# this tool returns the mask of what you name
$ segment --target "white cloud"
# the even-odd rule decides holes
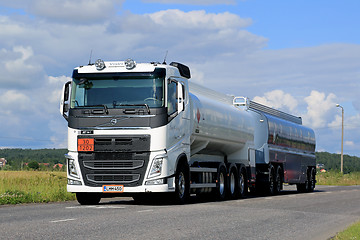
[[[43,70],[42,65],[35,60],[34,56],[34,52],[30,46],[25,47],[23,46],[14,46],[11,51],[4,48],[0,50],[0,84],[1,82],[0,88],[13,87],[19,88],[20,87],[26,88],[31,88],[32,83],[36,82],[42,79]]]
[[[11,1],[0,1],[3,6],[5,6],[22,9],[32,15],[40,18],[57,22],[61,22],[83,24],[90,24],[106,20],[116,15],[116,11],[122,4],[126,0],[79,0],[75,1],[67,0],[53,0],[49,1],[45,0],[34,0],[30,1],[26,0],[13,0]]]
[[[227,12],[215,14],[213,13],[207,13],[203,10],[186,12],[180,10],[174,9],[156,12],[151,14],[147,14],[153,22],[157,25],[163,26],[169,28],[181,29],[190,29],[194,30],[199,29],[214,29],[219,30],[223,29],[227,31],[232,28],[242,28],[247,27],[252,24],[252,20],[248,18],[249,19],[242,19],[237,15]]]
[[[173,4],[181,4],[198,5],[209,5],[232,4],[236,4],[236,1],[234,0],[142,0],[143,2],[148,3],[154,3]]]
[[[215,14],[202,11],[193,11],[187,12],[176,10],[168,10],[142,15],[127,14],[110,23],[108,28],[108,32],[118,35],[120,40],[127,39],[131,39],[131,54],[141,54],[141,56],[152,56],[158,59],[164,56],[166,50],[169,50],[169,58],[176,57],[178,61],[187,61],[192,60],[199,61],[203,61],[210,58],[229,56],[242,55],[255,49],[259,49],[265,45],[267,40],[263,37],[254,35],[243,29],[253,23],[251,19],[244,19],[234,14],[228,12]]]
[[[345,140],[344,145],[351,146],[351,147],[355,145],[356,144],[352,141],[346,141]]]
[[[339,115],[335,115],[335,119],[327,125],[331,128],[341,128],[342,121],[342,117],[341,114]]]
[[[330,110],[333,110],[335,105],[336,105],[335,101],[337,98],[335,94],[331,93],[329,93],[327,97],[325,93],[316,91],[314,90],[313,92],[312,90],[310,95],[304,99],[305,101],[308,105],[307,110],[308,110],[306,116],[304,117],[304,121],[305,121],[307,125],[311,126],[314,128],[322,127],[326,126],[327,121],[326,120],[328,116]]]
[[[285,108],[289,110],[291,111],[289,112],[294,112],[298,104],[297,100],[294,97],[287,93],[281,90],[274,90],[270,92],[266,92],[263,97],[256,96],[253,100],[256,102],[278,109],[282,109]]]
[[[27,111],[31,109],[31,102],[29,97],[22,93],[18,91],[14,90],[9,90],[2,94],[1,93],[0,109],[3,111],[9,111],[13,109],[25,111]]]

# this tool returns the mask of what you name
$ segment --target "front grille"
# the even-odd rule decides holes
[[[91,182],[97,183],[108,184],[119,184],[132,183],[138,181],[140,178],[140,174],[88,174],[87,176],[87,180]]]
[[[120,160],[116,161],[112,160],[102,160],[100,161],[83,161],[83,163],[86,168],[95,169],[102,169],[104,170],[108,169],[125,170],[133,170],[139,168],[141,168],[144,164],[144,160]]]
[[[150,152],[150,135],[146,135],[142,136],[94,136],[94,152],[79,152],[78,158],[85,185],[98,187],[107,184],[120,184],[126,186],[141,186],[144,179],[144,175],[149,162]],[[91,138],[91,136],[85,135],[83,136],[79,136],[79,138]]]

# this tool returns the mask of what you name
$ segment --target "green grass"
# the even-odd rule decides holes
[[[356,185],[360,185],[360,172],[353,172],[346,174],[342,174],[339,172],[327,172],[325,173],[317,173],[316,177],[318,186],[319,185],[330,185],[345,186]]]
[[[327,172],[325,173],[317,173],[316,177],[318,186],[319,185],[334,185],[341,186],[360,185],[360,172],[353,172],[346,174],[342,174],[339,172]],[[357,222],[342,232],[338,233],[333,239],[338,240],[355,240],[360,239],[360,222]]]
[[[336,235],[333,239],[338,240],[355,240],[360,239],[360,221],[359,221],[348,228],[342,232]]]
[[[0,171],[0,205],[7,204],[30,203],[36,203],[53,202],[62,201],[75,200],[75,195],[67,192],[66,187],[67,181],[66,172],[51,172],[29,171]]]

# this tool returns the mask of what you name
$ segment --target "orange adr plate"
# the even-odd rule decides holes
[[[81,151],[94,151],[94,139],[88,138],[81,138],[83,139],[78,139],[78,149],[79,153]]]

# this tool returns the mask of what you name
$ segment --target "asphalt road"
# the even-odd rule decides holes
[[[212,201],[201,201],[193,197],[190,204],[184,205],[149,204],[137,204],[130,198],[120,198],[104,199],[98,206],[81,206],[76,202],[55,203],[47,204],[29,204],[13,206],[0,206],[0,239],[134,239],[259,239],[328,239],[354,222],[360,220],[360,186],[339,187],[329,186],[317,186],[315,192],[302,194],[296,193],[294,186],[285,186],[285,190],[280,195],[268,197],[249,196],[247,199],[218,202]]]

